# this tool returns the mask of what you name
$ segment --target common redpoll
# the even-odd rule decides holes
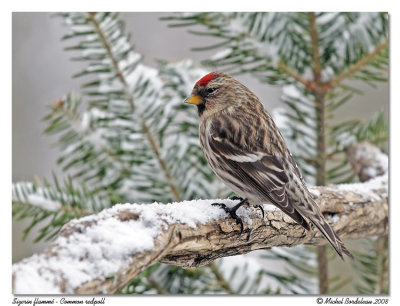
[[[192,95],[184,102],[196,105],[198,109],[199,121],[199,136],[202,149],[209,164],[217,176],[229,187],[243,198],[238,204],[231,208],[219,203],[214,203],[220,206],[240,224],[243,232],[243,223],[236,213],[237,209],[245,204],[258,206],[263,203],[272,203],[306,229],[310,229],[307,219],[323,234],[343,260],[343,253],[353,258],[341,240],[324,218],[318,206],[313,199],[291,154],[281,134],[270,115],[258,98],[245,86],[225,73],[219,72],[214,72],[206,75],[197,82],[192,91]]]

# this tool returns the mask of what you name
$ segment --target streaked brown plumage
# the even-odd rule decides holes
[[[313,199],[289,150],[281,134],[270,115],[258,98],[246,87],[230,76],[221,72],[215,72],[206,75],[195,84],[191,97],[184,102],[197,105],[199,117],[199,135],[202,148],[208,163],[219,178],[236,193],[246,199],[233,209],[220,205],[234,217],[236,221],[241,223],[235,212],[243,203],[247,202],[256,206],[263,203],[272,203],[309,231],[307,219],[313,223],[331,244],[339,255],[343,258],[343,253],[353,258],[339,237],[328,224]]]

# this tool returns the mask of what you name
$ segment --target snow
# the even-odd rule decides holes
[[[230,22],[227,24],[225,29],[232,34],[229,34],[233,37],[238,36],[242,33],[246,32],[246,28],[244,18],[242,18],[240,17],[242,16],[238,15],[234,18],[230,19]]]
[[[216,13],[217,17],[212,23],[220,28],[226,38],[233,38],[229,45],[229,47],[217,52],[211,59],[215,61],[225,58],[232,54],[236,54],[238,50],[246,50],[245,61],[249,62],[256,58],[266,59],[270,64],[275,65],[277,64],[280,58],[279,46],[274,43],[271,43],[268,37],[275,37],[283,28],[287,19],[285,14],[281,14],[281,16],[276,18],[275,13],[271,13],[267,14],[263,13],[255,13],[251,14],[247,13]],[[274,27],[270,27],[271,22],[275,19],[280,19],[279,25],[275,23]]]
[[[378,170],[374,167],[368,167],[370,168],[363,169],[363,172],[369,176],[370,177],[376,177],[378,174]]]
[[[151,82],[151,88],[153,88],[159,90],[161,89],[163,85],[162,82],[159,77],[159,73],[158,70],[142,64],[138,64],[133,72],[126,77],[127,84],[128,83],[131,87],[133,91],[136,88],[140,88],[145,81],[150,80]]]
[[[104,210],[98,214],[71,221],[70,226],[82,226],[79,230],[68,236],[59,236],[53,243],[52,252],[57,252],[58,256],[35,255],[13,266],[14,280],[14,294],[53,294],[62,293],[56,284],[64,281],[66,293],[73,293],[75,288],[90,280],[97,278],[102,279],[106,276],[112,275],[130,263],[133,255],[153,248],[155,239],[168,224],[183,223],[195,229],[198,224],[203,224],[225,217],[226,213],[219,207],[211,206],[212,203],[219,202],[224,203],[229,206],[233,206],[238,201],[216,199],[212,200],[197,200],[166,204],[155,203],[151,204],[118,204],[109,209]],[[137,220],[122,221],[116,216],[123,211],[138,215]],[[237,213],[245,221],[250,222],[250,214],[256,211],[252,209],[246,209],[240,208]],[[27,260],[30,264],[24,264]]]
[[[56,211],[60,209],[61,208],[61,204],[59,202],[44,198],[44,197],[37,194],[31,194],[27,196],[27,202],[28,202],[32,205],[37,206],[43,209],[50,211]]]
[[[271,112],[271,115],[274,121],[283,134],[290,129],[290,121],[287,115],[287,111],[284,108],[280,107],[276,107],[278,108],[274,108]]]
[[[277,65],[280,59],[279,52],[279,47],[276,45],[263,41],[261,42],[255,39],[249,39],[248,37],[247,41],[249,41],[254,47],[254,49],[257,55],[262,58],[266,58],[269,59],[272,65]]]
[[[388,156],[380,151],[377,147],[372,147],[367,142],[367,144],[359,146],[357,151],[355,155],[355,160],[365,159],[369,160],[371,163],[370,167],[362,169],[373,178],[366,182],[361,183],[357,183],[343,184],[336,185],[336,189],[342,191],[350,191],[361,194],[366,198],[371,198],[377,200],[384,196],[388,195],[384,193],[380,195],[375,192],[377,190],[384,189],[382,188],[388,189]],[[376,177],[375,176],[383,172],[383,175]],[[350,205],[354,205],[352,202]]]
[[[338,13],[334,12],[326,12],[326,13],[319,15],[319,17],[317,19],[317,23],[320,25],[322,25],[326,23],[331,21],[332,19],[336,17]]]
[[[218,60],[223,59],[230,55],[232,52],[232,48],[228,48],[224,49],[214,54],[211,58],[211,60]]]
[[[309,190],[311,194],[315,196],[316,197],[322,196],[321,195],[321,194],[319,190],[310,188]]]
[[[368,174],[372,177],[376,176],[381,170],[385,173],[388,172],[388,156],[380,151],[377,147],[372,147],[367,143],[364,145],[360,145],[355,155],[356,160],[364,159],[369,160],[371,164],[368,168],[364,168],[363,171]]]
[[[314,78],[314,73],[312,68],[310,67],[305,67],[303,73],[302,72],[302,76],[305,80],[312,81]]]
[[[122,91],[125,89],[124,88],[121,82],[117,79],[115,79],[107,78],[108,75],[105,74],[104,77],[98,79],[101,79],[101,82],[98,87],[97,90],[99,93],[106,93],[113,92]]]
[[[30,264],[28,265],[24,264],[23,269],[18,269],[18,265],[13,265],[17,270],[13,269],[13,271],[18,273],[15,278],[14,287],[14,294],[23,293],[27,293],[25,294],[42,292],[48,294],[61,294],[60,289],[54,284],[61,279],[56,275],[51,273],[48,269],[43,269],[44,261],[41,257],[37,255],[33,255],[30,259]],[[24,260],[20,263],[22,264],[27,260]]]
[[[377,177],[366,182],[361,183],[357,183],[343,184],[336,185],[336,190],[343,191],[349,191],[363,195],[365,199],[370,198],[378,200],[382,197],[374,191],[385,188],[388,189],[388,175],[386,172],[384,175]],[[388,195],[382,194],[383,197]]]
[[[298,98],[298,99],[302,98],[303,95],[299,89],[295,85],[291,84],[289,85],[283,86],[282,89],[283,94],[289,96],[293,98]]]
[[[256,250],[247,254],[225,257],[217,260],[216,262],[220,271],[226,280],[229,280],[229,284],[233,290],[238,294],[264,294],[260,289],[270,288],[274,292],[278,287],[283,295],[293,293],[279,282],[276,278],[267,274],[282,274],[282,271],[292,270],[292,266],[283,260],[265,258],[266,253],[265,250]],[[293,256],[292,252],[302,252],[305,246],[301,245],[294,248],[273,248],[274,253],[278,254],[283,257]],[[314,293],[318,287],[316,283],[310,276],[298,271],[298,273],[306,279],[308,284],[303,285]],[[309,259],[306,263],[308,267],[316,267],[316,257],[312,252]],[[299,292],[304,292],[304,288],[299,287],[295,283],[291,287]],[[242,283],[245,278],[246,280],[245,284]],[[258,277],[259,285],[256,284]]]
[[[336,138],[338,144],[338,148],[341,150],[343,150],[353,144],[357,142],[357,140],[356,136],[352,134],[347,131],[340,133]]]
[[[183,95],[188,96],[191,92],[196,81],[205,75],[210,72],[210,71],[203,68],[197,65],[190,59],[186,59],[178,62],[168,63],[165,68],[166,71],[170,71],[168,75],[164,75],[164,78],[168,78],[166,83],[172,83],[178,86],[177,90],[171,90],[171,88],[167,87],[164,90],[173,97],[176,103],[182,104],[182,97],[178,94],[183,92]],[[197,123],[197,117],[196,120]]]
[[[104,130],[106,129],[97,128],[99,129],[94,130],[90,133],[86,135],[85,139],[90,143],[94,146],[93,147],[100,151],[106,151],[109,146],[109,144],[105,138],[104,137],[105,132]]]
[[[100,119],[103,119],[110,118],[110,116],[108,113],[97,108],[92,108],[88,110],[84,112],[83,112],[80,123],[75,125],[75,127],[78,131],[87,132],[89,131],[91,126],[91,122],[95,122]]]
[[[48,256],[48,253],[33,256],[13,265],[14,287],[14,294],[60,294],[61,290],[57,284],[63,284],[67,293],[73,293],[75,288],[90,280],[111,277],[117,272],[131,263],[133,254],[150,250],[154,247],[156,237],[171,224],[180,223],[196,229],[199,224],[204,224],[226,217],[226,213],[221,208],[210,205],[215,202],[224,203],[231,207],[238,201],[226,199],[211,199],[187,201],[165,204],[155,202],[151,204],[118,204],[97,214],[71,221],[70,226],[77,226],[78,230],[69,235],[60,236],[54,241],[50,253],[57,253],[57,256]],[[352,191],[370,198],[380,199],[374,190],[388,187],[388,173],[364,183],[342,184],[332,188],[336,191]],[[29,195],[30,199],[38,205],[52,209],[58,205],[56,202],[44,199],[34,195]],[[250,215],[258,212],[255,207],[250,208],[240,208],[237,213],[247,224],[251,225]],[[242,263],[247,266],[249,274],[260,269],[259,262],[246,260]],[[233,257],[223,260],[229,266],[239,264],[238,258]],[[124,220],[118,217],[122,212],[138,217]],[[278,210],[274,205],[263,205],[264,210]],[[338,222],[338,216],[331,216],[332,222]]]
[[[106,53],[107,52],[103,49],[95,48],[85,48],[81,50],[83,58],[84,57],[86,57],[94,55],[105,55]],[[98,35],[96,34],[92,34],[94,35],[87,35],[86,34],[85,39],[89,41],[94,41],[98,39]]]
[[[282,86],[282,100],[285,101],[291,102],[296,105],[296,112],[298,111],[302,116],[302,120],[294,121],[289,114],[297,116],[300,114],[294,114],[295,110],[282,108],[277,108],[272,110],[272,116],[283,136],[288,147],[294,156],[300,157],[298,160],[299,167],[312,174],[316,171],[313,166],[302,161],[301,157],[307,158],[307,157],[316,155],[315,154],[316,129],[314,115],[315,117],[315,110],[312,102],[309,96],[305,95],[302,88],[293,84]],[[304,175],[304,178],[307,183],[315,184],[315,178],[311,175]]]
[[[326,66],[321,72],[321,81],[326,82],[327,82],[332,79],[335,75],[335,73],[332,67],[330,66]]]
[[[389,167],[388,156],[386,154],[382,153],[376,155],[374,160],[376,164],[375,167],[377,167],[382,168],[384,172],[388,172],[388,165]]]
[[[333,39],[333,44],[332,45],[337,55],[337,60],[332,59],[332,63],[339,68],[342,69],[341,64],[339,59],[351,57],[351,60],[355,60],[354,54],[348,54],[348,50],[355,46],[359,49],[361,48],[370,53],[376,46],[376,43],[373,37],[376,36],[372,29],[378,29],[382,28],[382,21],[379,17],[379,13],[362,12],[358,14],[357,18],[353,22],[349,23],[343,15],[338,16],[338,17],[332,25],[329,31],[325,31],[324,35],[321,39],[327,39],[331,40],[330,35]],[[331,35],[339,31],[341,31],[342,38],[337,40],[336,35]],[[321,21],[321,16],[318,20]]]
[[[12,188],[12,199],[16,201],[23,199],[33,205],[48,211],[58,211],[61,207],[61,203],[53,199],[50,199],[49,191],[45,188],[38,187],[34,187],[33,183],[29,182],[16,182],[18,183],[13,183]]]
[[[329,215],[330,220],[334,223],[337,223],[340,219],[338,215],[336,214],[332,215],[333,216]]]
[[[246,254],[242,255],[226,257],[220,260],[218,265],[222,272],[225,279],[229,280],[229,283],[233,290],[233,291],[238,292],[240,288],[242,292],[248,292],[253,289],[252,286],[255,281],[259,275],[259,272],[263,270],[263,268],[260,263],[259,258],[255,258]],[[242,289],[241,287],[242,283],[244,278],[248,279],[245,285]],[[238,272],[235,277],[232,278],[232,274],[236,268]],[[268,284],[268,282],[264,281],[265,288]],[[273,282],[272,278],[268,280]],[[279,285],[274,283],[276,287]]]

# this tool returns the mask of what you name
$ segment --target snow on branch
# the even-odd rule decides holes
[[[73,220],[64,226],[58,236],[44,252],[25,259],[13,265],[13,294],[90,294],[115,293],[145,268],[156,262],[172,264],[187,268],[197,267],[208,264],[218,258],[247,253],[253,250],[284,246],[289,247],[301,244],[323,244],[327,242],[315,231],[308,232],[279,210],[269,205],[264,205],[265,219],[262,219],[260,211],[247,207],[239,208],[238,213],[244,220],[245,232],[240,236],[240,228],[222,209],[209,205],[215,202],[222,202],[233,206],[234,200],[198,200],[167,204],[158,203],[148,204],[118,204],[97,214]],[[371,178],[368,182],[311,188],[321,209],[342,239],[355,239],[386,234],[388,230],[388,187],[387,156],[368,144],[359,144],[349,149],[348,158],[358,174],[364,167]]]

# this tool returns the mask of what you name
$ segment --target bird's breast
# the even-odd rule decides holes
[[[209,138],[211,134],[210,132],[211,126],[211,122],[207,121],[200,122],[202,123],[199,126],[199,136],[200,142],[202,149],[207,161],[213,170],[215,171],[215,169],[213,169],[217,166],[216,162],[217,163],[215,156],[211,147]]]

